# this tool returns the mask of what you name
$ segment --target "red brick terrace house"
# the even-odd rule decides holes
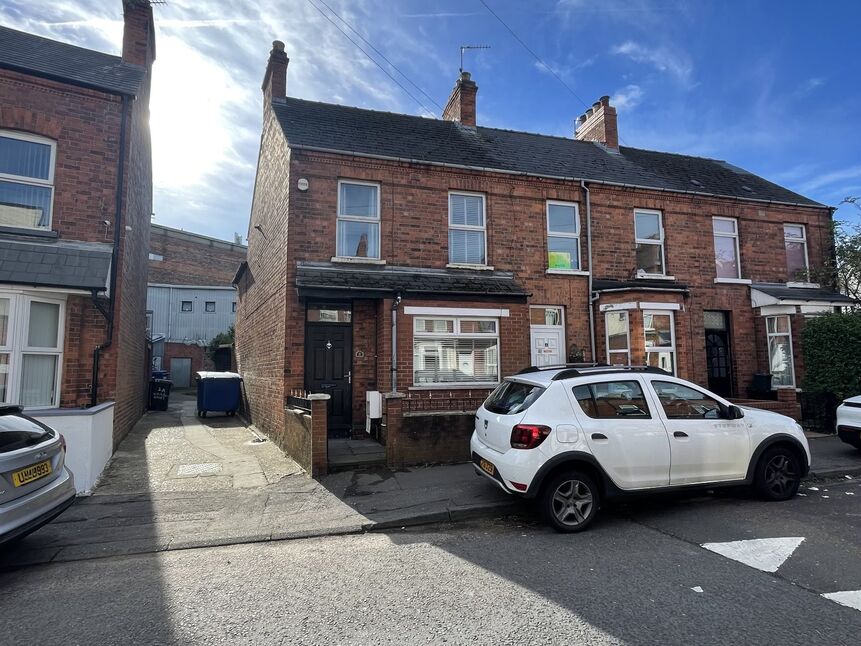
[[[526,367],[576,360],[659,366],[729,397],[746,398],[757,373],[772,373],[775,395],[795,413],[796,389],[803,373],[799,333],[806,317],[845,304],[847,298],[809,282],[809,271],[821,264],[831,248],[831,209],[726,162],[619,146],[616,112],[605,96],[582,116],[571,139],[489,128],[476,125],[476,84],[466,72],[457,80],[441,120],[287,98],[284,44],[275,42],[265,75],[263,133],[249,233],[248,263],[238,272],[239,302],[237,351],[252,420],[318,473],[326,468],[325,435],[365,428],[366,391],[386,392],[381,438],[391,464],[467,459],[473,410],[501,378]],[[312,421],[284,405],[292,393],[303,390],[331,395],[325,402],[311,396]],[[327,423],[316,420],[327,403]]]
[[[117,445],[145,410],[147,368],[145,326],[147,259],[152,192],[149,110],[150,73],[155,54],[153,18],[149,1],[124,0],[125,21],[122,56],[111,55],[0,27],[0,402],[22,405],[32,414],[61,430],[68,441],[68,460],[80,491],[90,487]]]

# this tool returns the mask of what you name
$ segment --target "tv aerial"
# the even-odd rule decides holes
[[[468,50],[473,50],[490,49],[490,45],[460,45],[460,65],[459,72],[463,74],[463,64],[464,52]]]

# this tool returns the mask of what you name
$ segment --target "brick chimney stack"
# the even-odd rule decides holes
[[[454,87],[443,112],[442,116],[444,120],[455,121],[467,126],[476,127],[476,98],[478,87],[471,77],[469,72],[462,72]]]
[[[601,143],[614,150],[618,150],[619,144],[616,108],[609,104],[609,96],[602,96],[596,103],[578,118],[575,130],[575,139],[585,141],[593,141]]]
[[[123,0],[123,10],[124,22],[122,52],[123,61],[149,68],[156,57],[155,42],[155,32],[152,8],[150,0]]]
[[[262,85],[265,105],[269,105],[274,101],[281,101],[286,99],[287,68],[290,61],[285,52],[285,45],[282,41],[276,40],[272,44],[272,49],[268,61]]]

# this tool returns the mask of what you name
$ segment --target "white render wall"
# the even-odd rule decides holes
[[[67,442],[66,465],[74,475],[76,489],[78,493],[87,492],[93,487],[113,453],[113,434],[114,402],[106,402],[87,409],[49,409],[25,411],[29,415],[61,433]]]

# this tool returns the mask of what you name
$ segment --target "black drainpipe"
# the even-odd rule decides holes
[[[122,227],[122,216],[124,181],[124,172],[126,152],[126,134],[130,101],[128,95],[123,95],[122,100],[121,128],[119,146],[119,162],[115,202],[114,237],[110,269],[108,303],[107,307],[99,300],[97,290],[92,290],[92,302],[104,317],[107,323],[107,339],[93,350],[91,399],[91,406],[97,405],[98,401],[99,377],[99,367],[101,354],[103,350],[111,346],[113,341],[115,300],[119,249]]]

